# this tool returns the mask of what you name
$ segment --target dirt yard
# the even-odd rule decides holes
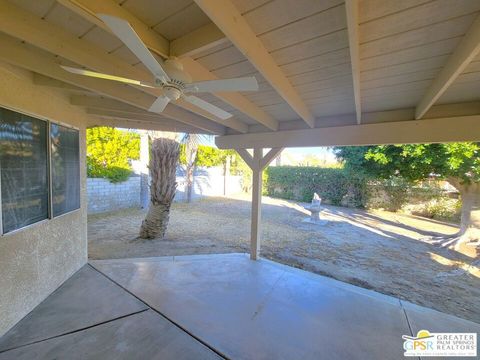
[[[326,207],[323,217],[329,221],[324,225],[313,225],[301,222],[308,215],[299,203],[265,197],[262,209],[262,256],[283,263],[413,302],[480,323],[480,269],[470,265],[472,258],[463,254],[431,245],[422,240],[430,234],[453,234],[457,229],[450,225],[427,219],[380,211],[371,212],[332,206]],[[247,195],[234,198],[212,198],[188,204],[174,203],[166,239],[149,241],[137,239],[138,230],[144,215],[143,211],[131,210],[101,215],[90,216],[88,220],[89,256],[94,259],[236,252],[249,252],[250,204]]]

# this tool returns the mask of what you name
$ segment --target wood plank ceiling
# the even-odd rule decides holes
[[[480,0],[361,0],[355,3],[358,8],[359,74],[361,107],[363,114],[400,109],[414,110],[480,13]],[[342,123],[356,124],[354,90],[345,4],[344,0],[230,0],[261,42],[320,125],[333,117],[345,119]],[[229,132],[238,133],[245,126],[245,132],[266,131],[267,127],[258,123],[261,116],[269,121],[273,130],[277,121],[283,129],[291,123],[300,128],[307,128],[307,124],[299,122],[300,117],[243,54],[227,38],[205,49],[189,54],[194,61],[219,78],[255,75],[260,85],[260,91],[240,93],[258,113],[262,115],[257,118],[237,104],[227,103],[224,98],[208,94],[198,96],[234,114],[232,122],[219,125],[201,115],[204,121],[216,125],[203,131],[215,133]],[[51,24],[55,24],[77,38],[88,42],[137,69],[147,71],[135,56],[112,34],[72,9],[66,2],[75,4],[76,0],[11,0],[10,2]],[[193,0],[106,0],[115,2],[146,25],[154,33],[171,43],[207,26],[214,26],[209,18]],[[472,61],[438,99],[437,104],[478,102],[480,94],[480,55],[476,55]],[[71,89],[73,95],[94,94]],[[193,128],[194,123],[182,125],[186,131]]]

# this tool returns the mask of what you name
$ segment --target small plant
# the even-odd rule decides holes
[[[453,199],[444,197],[442,198],[436,198],[429,201],[421,205],[421,207],[415,210],[411,210],[413,214],[434,219],[439,220],[449,221],[457,223],[460,221],[461,200],[457,199]]]

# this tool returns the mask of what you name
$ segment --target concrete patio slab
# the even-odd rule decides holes
[[[403,359],[402,335],[411,335],[404,309],[398,299],[377,293],[265,260],[251,262],[245,254],[229,254],[227,255],[189,256],[174,257],[172,261],[117,260],[105,260],[91,262],[95,267],[140,298],[152,307],[227,357],[234,359],[290,359],[294,358],[311,359],[325,358],[332,359]],[[445,316],[446,323],[453,317]],[[453,318],[458,322],[462,323],[461,319]]]
[[[124,318],[108,322],[94,327],[67,335],[25,346],[0,354],[0,360],[15,359],[19,360],[42,359],[100,359],[104,360],[113,359],[139,359],[184,360],[221,359],[218,355],[152,310],[148,310]]]
[[[167,257],[163,258],[99,260],[80,270],[0,340],[0,359],[130,359],[134,358],[163,359],[207,359],[223,357],[233,359],[381,359],[403,359],[403,335],[415,335],[418,330],[425,329],[435,332],[480,332],[480,325],[371,291],[267,260],[251,261],[246,254],[215,255]]]
[[[46,339],[88,327],[107,321],[144,310],[148,308],[145,304],[126,292],[90,266],[86,265],[76,273],[0,339],[0,351],[1,351]]]

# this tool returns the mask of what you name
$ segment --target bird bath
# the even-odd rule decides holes
[[[310,212],[310,217],[303,220],[303,222],[311,223],[312,224],[323,225],[327,223],[327,220],[325,220],[321,219],[320,214],[323,210],[321,206],[321,199],[317,193],[314,193],[314,195],[311,204],[304,207],[306,210]]]

